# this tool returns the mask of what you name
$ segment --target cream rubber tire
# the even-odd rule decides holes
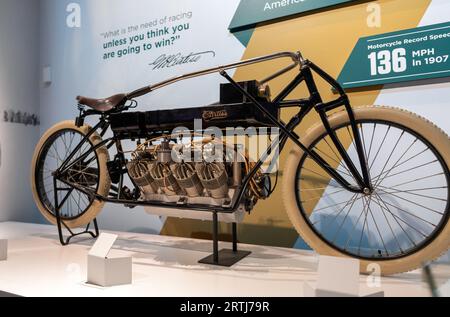
[[[304,152],[294,144],[287,160],[283,175],[283,199],[286,211],[294,227],[307,244],[320,254],[341,257],[350,257],[327,244],[315,234],[303,216],[297,203],[296,188],[297,169]],[[417,132],[431,143],[440,154],[449,168],[450,165],[450,139],[444,132],[427,120],[410,112],[394,108],[375,106],[368,106],[354,109],[356,120],[377,119],[399,124]],[[368,260],[360,259],[360,273],[372,273],[374,263],[378,264],[382,275],[387,275],[410,271],[418,268],[429,261],[437,258],[449,249],[450,241],[450,221],[447,221],[439,235],[423,248],[414,253],[396,259]],[[307,148],[318,138],[326,132],[322,124],[318,123],[309,129],[301,141]],[[329,119],[332,129],[349,121],[346,111],[341,111],[330,116]]]
[[[56,216],[48,210],[48,209],[42,202],[39,196],[36,181],[36,167],[41,151],[47,140],[55,134],[62,130],[74,130],[84,135],[86,135],[90,128],[87,124],[81,127],[77,127],[73,121],[68,120],[58,123],[45,132],[39,141],[37,145],[33,156],[31,170],[31,181],[33,197],[38,208],[42,215],[52,224],[56,224]],[[96,150],[96,154],[98,159],[99,175],[99,180],[97,194],[105,196],[109,193],[111,183],[106,165],[109,159],[109,155],[106,147],[103,146]],[[78,218],[64,220],[64,223],[70,228],[75,228],[87,225],[89,223],[97,216],[102,209],[105,203],[98,200],[93,200],[89,207]],[[90,138],[90,143],[94,146],[101,142],[101,138],[99,134],[95,132]]]

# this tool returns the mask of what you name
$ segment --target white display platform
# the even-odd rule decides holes
[[[87,255],[95,240],[89,239],[81,241],[74,238],[74,244],[64,247],[59,244],[56,227],[52,226],[9,222],[0,224],[0,233],[9,240],[8,260],[0,263],[0,290],[24,296],[227,296],[303,296],[303,285],[306,281],[312,285],[318,282],[317,269],[318,258],[314,252],[292,249],[239,244],[240,249],[252,251],[252,254],[231,268],[217,267],[197,263],[198,260],[210,254],[212,246],[210,241],[144,234],[120,233],[114,247],[123,251],[133,258],[133,284],[107,288],[85,285],[87,270]],[[381,287],[369,288],[366,275],[360,277],[360,292],[365,293],[384,291],[386,296],[429,296],[428,288],[422,281],[421,270],[381,279]],[[444,272],[438,274],[438,283],[449,278],[448,265]],[[229,247],[227,242],[219,247]]]

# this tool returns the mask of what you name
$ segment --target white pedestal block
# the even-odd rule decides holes
[[[117,235],[102,233],[88,254],[87,283],[105,287],[120,285],[131,284],[132,282],[132,258],[126,255],[122,252],[111,249],[117,237]]]
[[[309,283],[304,283],[304,296],[309,297],[356,297],[360,296],[359,277],[360,264],[359,260],[349,258],[345,258],[325,256],[320,256],[319,260],[318,275],[318,281],[316,287],[312,287]],[[380,297],[384,296],[384,291],[365,295],[362,296],[376,297]]]
[[[88,255],[88,283],[92,284],[106,287],[119,285],[132,284],[132,261],[131,257],[119,257],[103,258],[95,256]]]
[[[0,261],[8,260],[7,259],[7,254],[8,244],[8,240],[4,239],[0,239]]]

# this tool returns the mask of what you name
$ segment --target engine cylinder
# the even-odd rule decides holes
[[[165,194],[169,196],[172,195],[185,195],[186,193],[179,185],[176,180],[171,170],[167,164],[157,163],[152,163],[153,167],[149,170],[151,175],[154,179],[157,184]]]
[[[172,172],[176,180],[180,186],[182,188],[186,191],[187,195],[191,197],[197,197],[202,195],[203,191],[203,187],[197,174],[194,165],[191,163],[184,163],[176,164],[176,163],[171,165]]]
[[[128,173],[135,183],[140,189],[144,193],[157,193],[158,187],[154,180],[150,174],[149,167],[149,162],[142,160],[135,160],[137,161],[132,161],[127,164]]]
[[[206,188],[209,193],[211,197],[218,199],[225,198],[228,196],[228,176],[224,164],[215,162],[213,163],[197,163],[195,167],[199,178],[204,188]]]

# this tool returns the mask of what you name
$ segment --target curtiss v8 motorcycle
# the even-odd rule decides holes
[[[311,61],[303,58],[299,52],[282,52],[187,74],[145,87],[126,94],[118,94],[105,99],[78,98],[79,115],[75,120],[58,123],[43,134],[33,157],[31,178],[34,198],[39,209],[50,222],[57,225],[61,236],[61,228],[71,229],[87,225],[94,220],[106,202],[120,204],[130,207],[144,206],[148,212],[186,218],[213,219],[214,255],[211,263],[220,263],[217,248],[217,221],[226,221],[233,224],[233,233],[245,213],[251,212],[259,200],[269,198],[277,184],[278,172],[263,172],[263,166],[270,156],[290,147],[290,154],[283,168],[282,183],[285,208],[293,225],[306,242],[320,254],[359,258],[362,272],[372,263],[378,264],[383,275],[412,270],[437,257],[448,249],[450,240],[449,207],[449,189],[450,143],[447,135],[425,119],[406,111],[387,107],[373,106],[352,108],[347,95],[338,82]],[[137,98],[179,81],[219,72],[229,83],[221,85],[220,103],[196,108],[139,112],[130,110],[137,106]],[[239,146],[215,135],[205,136],[195,126],[194,119],[200,120],[203,130],[213,126],[224,131],[231,127],[261,127],[276,128],[279,132],[259,158],[253,161],[246,151],[240,151]],[[291,64],[264,79],[257,81],[237,82],[230,77],[228,70],[271,61],[277,59],[289,59]],[[296,69],[291,82],[275,96],[271,96],[268,83],[274,79]],[[310,111],[316,111],[321,119],[300,138],[295,130]],[[322,78],[335,90],[337,99],[324,102],[315,83],[316,76]],[[309,95],[301,99],[288,99],[291,92],[304,83]],[[299,109],[287,123],[280,120],[280,112],[287,108]],[[122,150],[124,140],[137,142],[132,152]],[[87,116],[98,116],[98,123],[92,127],[84,123]],[[190,133],[181,137],[172,131],[181,125]],[[182,152],[191,154],[199,160],[178,159]],[[232,151],[215,152],[217,144]],[[211,155],[224,160],[210,160]],[[237,252],[235,240],[232,252]]]

